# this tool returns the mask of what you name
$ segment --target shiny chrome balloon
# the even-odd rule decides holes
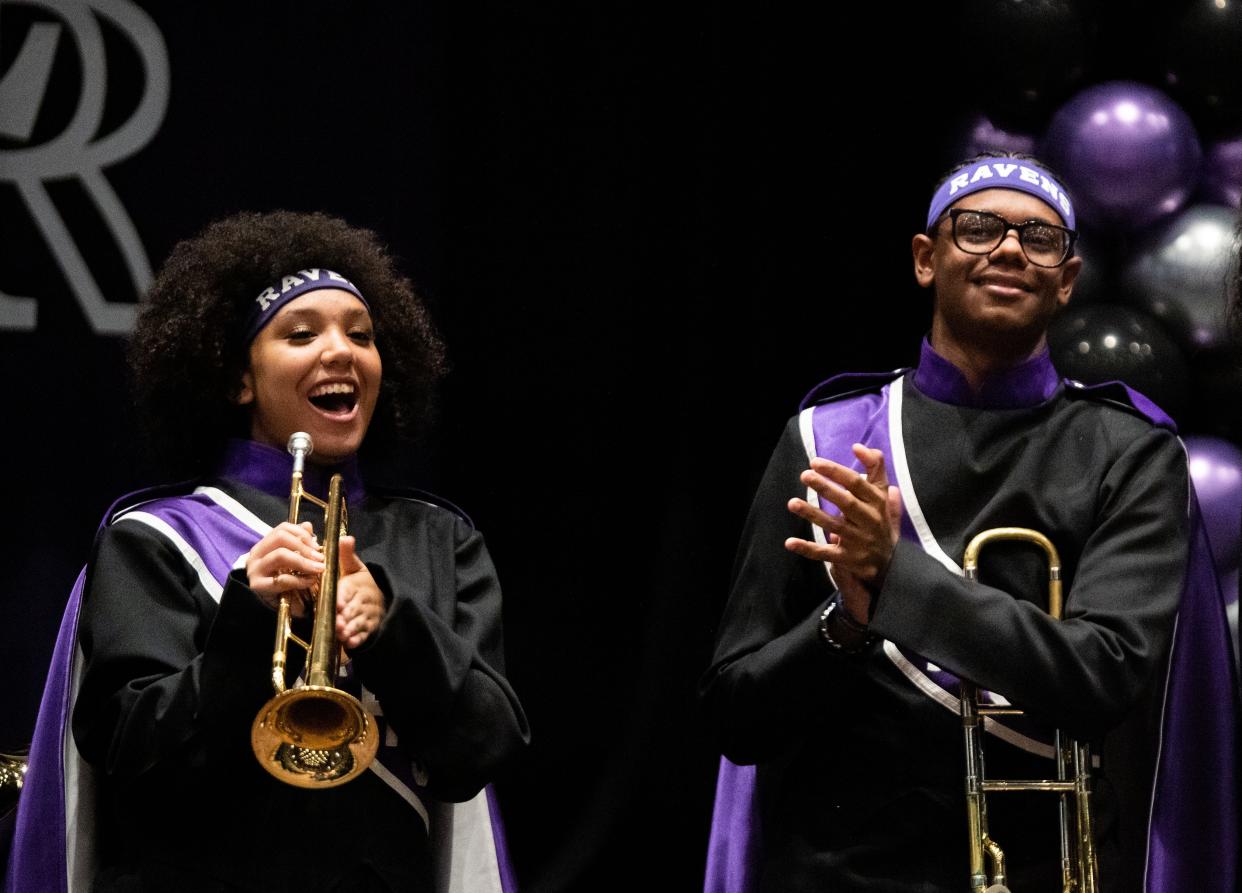
[[[1123,288],[1128,300],[1160,320],[1188,352],[1214,349],[1226,344],[1227,283],[1237,252],[1237,244],[1234,232],[1237,216],[1233,209],[1223,206],[1202,204],[1188,208],[1155,229],[1139,246],[1125,266],[1122,276]]]

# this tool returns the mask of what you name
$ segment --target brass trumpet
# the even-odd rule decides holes
[[[1057,778],[1053,780],[989,780],[985,778],[982,721],[988,715],[1021,715],[1020,709],[979,704],[977,685],[962,679],[960,694],[960,706],[966,749],[966,784],[972,893],[1008,893],[1004,852],[988,834],[986,793],[1016,791],[1044,791],[1057,793],[1060,800],[1060,835],[1063,893],[1098,893],[1098,865],[1095,851],[1090,804],[1091,782],[1090,775],[1091,757],[1089,744],[1064,737],[1058,729],[1054,736],[1054,752]],[[1048,615],[1060,621],[1062,612],[1061,566],[1058,552],[1046,536],[1031,529],[1006,527],[987,530],[972,538],[966,549],[962,566],[967,580],[978,580],[978,554],[987,543],[1004,540],[1018,540],[1034,543],[1046,552],[1049,572]],[[991,886],[984,868],[985,852],[992,863]]]
[[[335,687],[342,651],[335,637],[336,593],[339,571],[338,553],[339,537],[345,532],[347,520],[339,473],[331,478],[326,502],[304,491],[302,484],[305,459],[312,451],[311,437],[299,431],[290,437],[287,449],[294,457],[290,496],[289,522],[297,524],[302,499],[323,507],[325,514],[323,537],[324,568],[315,597],[312,638],[309,644],[291,631],[289,595],[284,594],[279,602],[271,678],[275,694],[258,713],[251,729],[251,745],[261,766],[279,780],[298,787],[316,789],[337,786],[353,779],[370,765],[378,749],[378,733],[375,719],[352,695]],[[304,647],[308,653],[304,684],[286,689],[287,648],[290,640]]]

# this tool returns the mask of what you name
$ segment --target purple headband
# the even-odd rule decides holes
[[[1023,191],[1043,201],[1059,214],[1068,228],[1075,229],[1075,217],[1069,197],[1061,184],[1045,170],[1028,160],[1003,157],[988,157],[958,171],[942,184],[932,199],[927,220],[927,229],[931,228],[950,205],[967,195],[987,189],[1001,188]]]
[[[348,279],[333,271],[320,268],[308,268],[283,276],[277,285],[267,287],[256,297],[243,326],[243,343],[248,345],[276,314],[282,307],[298,297],[311,291],[321,289],[338,289],[354,294],[370,310],[369,306],[359,290]]]

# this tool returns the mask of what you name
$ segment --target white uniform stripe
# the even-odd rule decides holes
[[[267,535],[273,528],[264,522],[244,506],[218,488],[202,486],[195,489],[194,493],[206,496],[242,523],[261,536]]]
[[[946,554],[937,542],[921,509],[911,478],[904,445],[901,413],[904,377],[896,380],[890,386],[888,414],[889,436],[892,455],[892,463],[900,491],[903,506],[910,518],[924,550],[951,571],[960,576],[964,573],[961,567]]]
[[[1155,800],[1159,783],[1159,771],[1164,745],[1164,731],[1171,679],[1177,640],[1177,629],[1179,617],[1175,616],[1174,624],[1170,639],[1171,644],[1165,674],[1163,696],[1161,702],[1160,718],[1157,727],[1158,732],[1155,759],[1155,771],[1152,778],[1148,815],[1144,869],[1144,878],[1143,889],[1148,890],[1148,878],[1151,868],[1152,825],[1154,818]]]
[[[72,734],[72,723],[65,722],[61,750],[64,775],[66,879],[68,893],[87,893],[91,888],[96,868],[95,826],[96,822],[96,783],[93,768],[81,757]],[[75,646],[71,667],[71,687],[69,703],[75,702],[80,685],[85,661],[80,646]]]
[[[498,863],[495,857],[496,848],[488,800],[486,791],[482,791],[471,800],[464,803],[446,804],[437,817],[448,822],[449,828],[441,828],[436,842],[443,842],[447,836],[448,854],[447,878],[437,878],[440,885],[447,881],[447,889],[452,893],[459,891],[466,893],[503,893]]]
[[[814,434],[813,419],[814,405],[802,411],[799,416],[799,428],[802,441],[809,465],[811,459],[817,456]],[[822,545],[828,545],[825,531],[816,524],[810,524],[815,543]],[[806,501],[813,506],[820,506],[818,493],[812,488],[807,487]],[[822,562],[831,584],[836,588],[835,581],[832,576],[831,562]]]
[[[884,649],[887,656],[920,690],[956,715],[960,715],[960,698],[949,693],[909,661],[905,657],[894,643],[884,640]],[[1001,724],[990,717],[984,717],[984,726],[986,731],[1005,741],[1026,751],[1048,759],[1052,759],[1056,756],[1053,747],[1023,734]]]
[[[418,796],[386,768],[377,758],[371,763],[370,768],[374,773],[412,806],[422,818],[425,825],[430,828],[430,821],[427,809]]]
[[[164,535],[181,554],[197,575],[202,586],[215,602],[219,602],[222,595],[222,586],[210,573],[198,553],[165,521],[149,513],[140,511],[131,511],[115,519],[114,524],[130,520],[147,525]]]

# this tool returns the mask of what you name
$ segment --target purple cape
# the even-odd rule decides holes
[[[1175,627],[1166,682],[1155,776],[1152,780],[1144,893],[1182,893],[1186,891],[1237,890],[1239,837],[1239,699],[1223,599],[1192,486],[1190,512],[1190,550]],[[756,889],[763,837],[755,796],[755,766],[737,766],[721,758],[704,885],[705,893],[752,893]],[[829,392],[847,396],[814,407],[812,426],[816,454],[860,471],[850,446],[862,441],[893,456],[887,413],[891,384],[876,391],[875,384],[898,377],[891,374],[883,376],[841,375],[814,389],[803,403],[804,409]],[[952,369],[926,345],[919,371],[919,389],[942,395],[960,386]],[[1164,428],[1173,425],[1154,404],[1119,383],[1099,386],[1105,398],[1124,402]],[[1013,383],[1033,392],[1023,397],[1048,396],[1055,387],[1045,355]],[[908,513],[903,513],[902,536],[917,543],[919,539]],[[1097,391],[1069,382],[1076,391]]]

